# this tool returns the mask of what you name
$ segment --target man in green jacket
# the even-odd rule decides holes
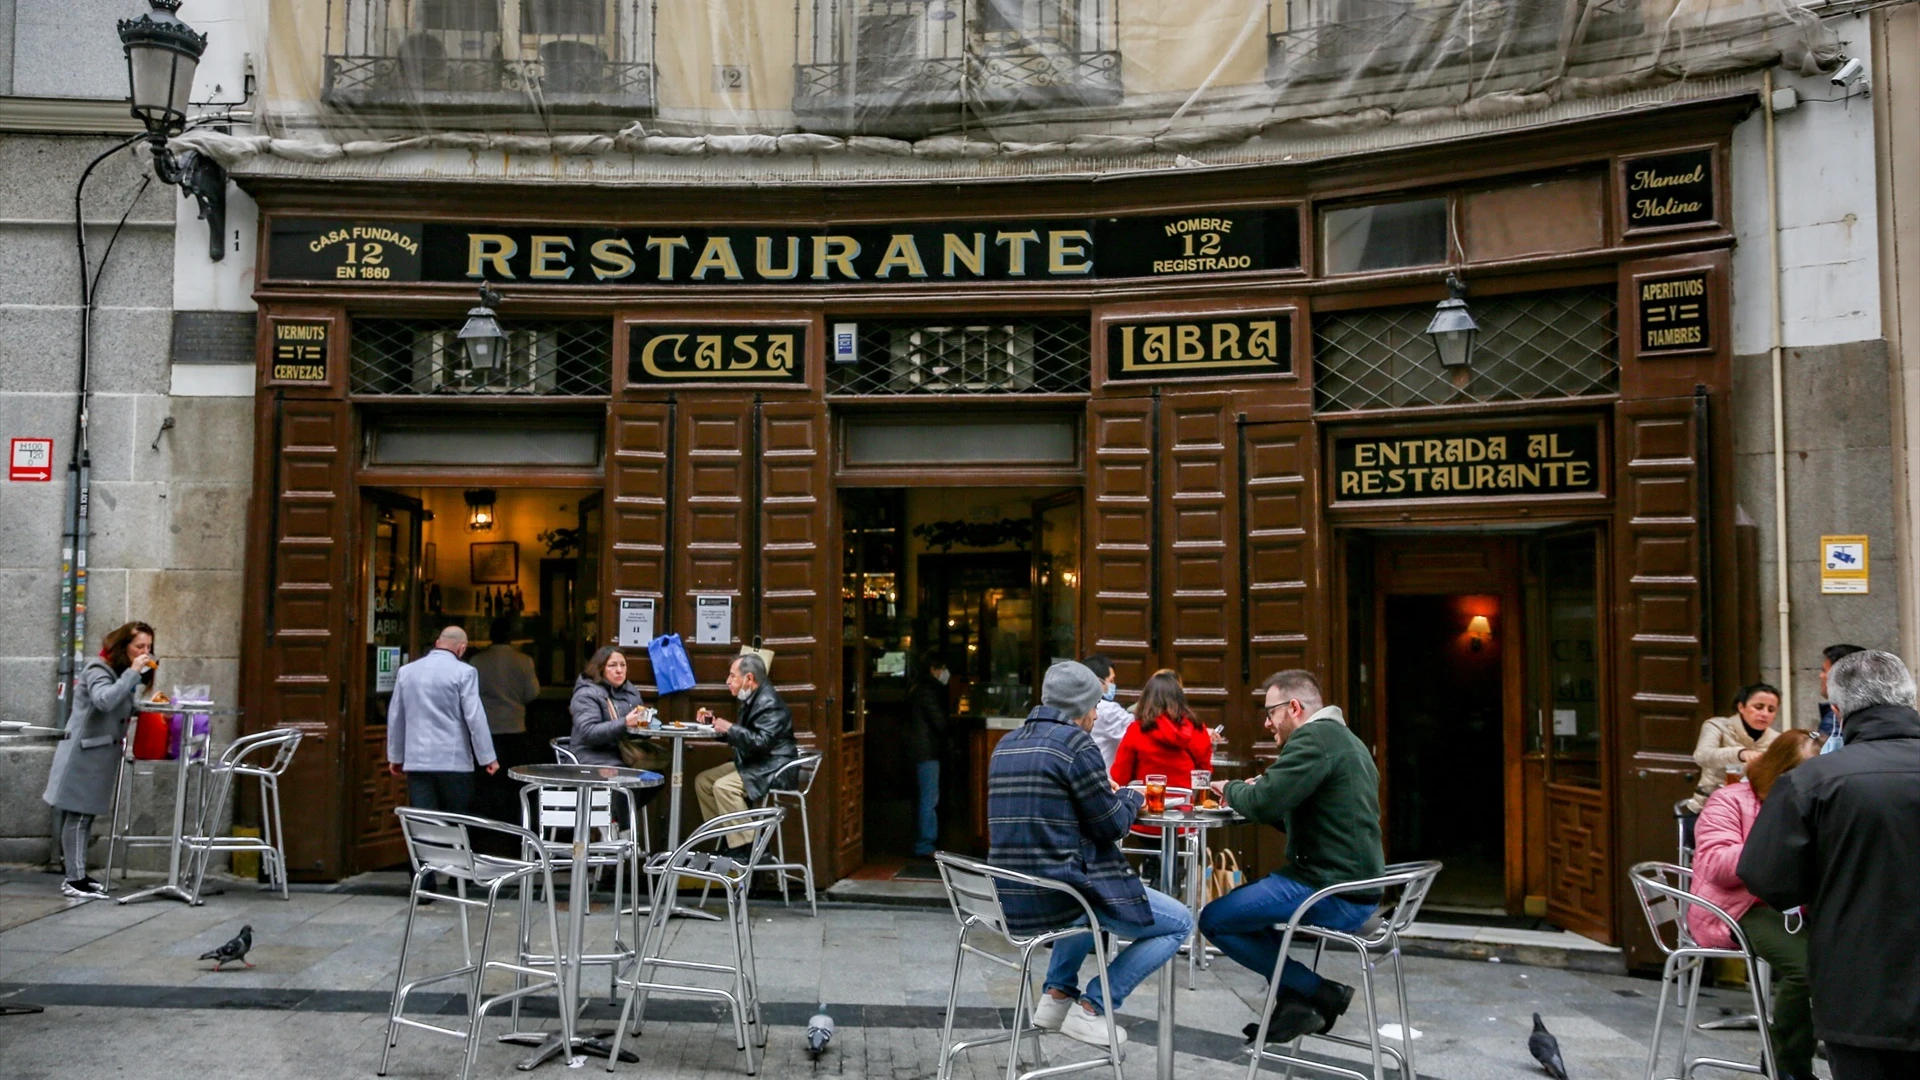
[[[1322,688],[1311,672],[1290,669],[1271,676],[1265,683],[1265,726],[1281,748],[1276,762],[1258,780],[1213,783],[1227,804],[1245,818],[1283,830],[1288,838],[1285,866],[1262,881],[1248,883],[1205,906],[1200,917],[1200,932],[1230,958],[1269,979],[1275,976],[1282,934],[1274,925],[1287,922],[1311,894],[1327,886],[1381,876],[1384,866],[1378,797],[1379,778],[1369,750],[1348,728],[1340,708],[1324,705]],[[1351,1002],[1354,988],[1325,979],[1296,960],[1286,959],[1279,975],[1281,986],[1267,1034],[1268,1041],[1289,1042],[1303,1035],[1329,1031]],[[1323,898],[1302,921],[1341,931],[1355,931],[1373,915],[1380,897],[1378,893]],[[1248,1025],[1250,1041],[1258,1027]]]

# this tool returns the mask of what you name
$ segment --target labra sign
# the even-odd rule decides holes
[[[1274,312],[1227,318],[1198,318],[1109,325],[1107,335],[1107,377],[1109,381],[1156,380],[1169,378],[1250,375],[1282,375],[1292,373],[1292,312]]]
[[[702,381],[805,383],[805,326],[798,324],[764,326],[726,324],[707,326],[675,326],[633,325],[630,330],[628,382],[633,385],[654,385]]]
[[[1336,498],[1341,501],[1486,497],[1598,492],[1600,480],[1598,428],[1591,424],[1484,429],[1461,435],[1432,434],[1413,436],[1385,435],[1335,440],[1334,449]]]
[[[675,285],[698,286],[1051,280],[1165,276],[1297,269],[1301,266],[1299,211],[1291,206],[1128,217],[752,228],[543,226],[294,219],[273,219],[268,256],[268,279],[368,283],[413,281],[588,286]]]

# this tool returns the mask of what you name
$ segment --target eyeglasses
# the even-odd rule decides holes
[[[1280,703],[1265,707],[1264,714],[1267,719],[1272,719],[1276,710],[1285,709],[1288,705],[1297,704],[1297,699],[1289,699]]]

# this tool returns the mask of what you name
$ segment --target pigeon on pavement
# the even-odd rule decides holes
[[[817,1060],[827,1047],[835,1032],[835,1023],[832,1017],[826,1013],[824,1002],[819,1011],[809,1020],[806,1035],[808,1052],[810,1059]]]
[[[242,962],[248,969],[254,966],[245,959],[252,946],[252,929],[250,925],[243,925],[238,935],[216,949],[199,955],[198,960],[215,960],[215,971],[222,970],[222,965],[231,962]]]
[[[1533,1028],[1528,1040],[1528,1048],[1533,1057],[1549,1075],[1557,1080],[1567,1080],[1568,1076],[1557,1039],[1546,1028],[1538,1012],[1533,1014]]]

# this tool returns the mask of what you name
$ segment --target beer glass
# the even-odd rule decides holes
[[[1191,772],[1191,796],[1190,807],[1196,809],[1211,806],[1213,797],[1208,787],[1211,780],[1211,770],[1202,770],[1196,769]]]
[[[1161,774],[1151,774],[1144,778],[1145,811],[1156,816],[1165,812],[1166,776]]]

